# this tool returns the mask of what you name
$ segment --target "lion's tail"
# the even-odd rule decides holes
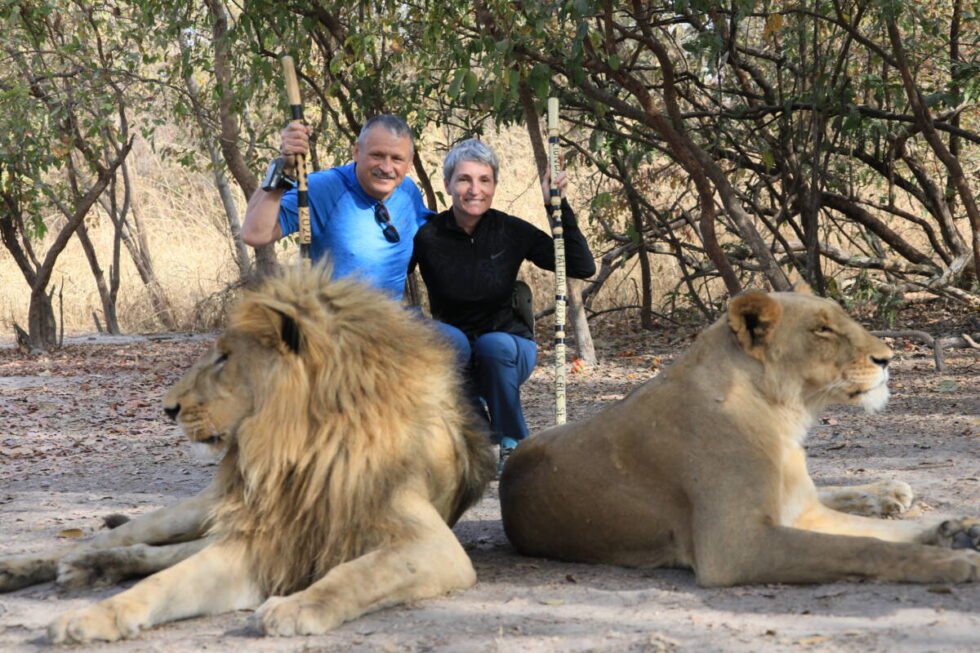
[[[454,525],[464,512],[480,500],[496,469],[496,464],[490,442],[490,435],[485,421],[473,412],[464,409],[465,415],[462,420],[461,432],[464,449],[462,453],[464,462],[453,509],[448,522],[450,526]]]

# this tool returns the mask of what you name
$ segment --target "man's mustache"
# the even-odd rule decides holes
[[[388,180],[393,180],[397,177],[396,173],[392,172],[386,172],[376,169],[371,172],[371,175],[379,179]]]

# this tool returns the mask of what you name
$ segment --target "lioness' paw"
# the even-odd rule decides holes
[[[935,544],[942,547],[957,549],[971,549],[975,551],[980,551],[980,520],[973,518],[960,518],[962,519],[947,520],[937,526],[935,534]]]
[[[914,494],[910,485],[902,481],[886,480],[862,486],[838,488],[834,487],[818,490],[821,501],[830,508],[847,513],[872,517],[884,517],[895,516],[908,510],[913,502]]]
[[[949,559],[945,569],[947,576],[935,579],[941,582],[951,582],[955,583],[968,582],[975,582],[980,580],[980,553],[970,550],[957,550],[949,552]]]
[[[911,507],[914,497],[914,493],[910,485],[906,482],[893,480],[880,481],[876,486],[879,500],[879,509],[878,514],[885,516],[891,516],[906,512]]]
[[[51,642],[56,644],[67,643],[86,643],[94,641],[114,641],[135,636],[143,626],[142,620],[131,610],[126,610],[124,606],[115,607],[105,602],[65,614],[52,623],[48,629],[48,635]]]
[[[306,600],[299,594],[286,597],[271,597],[257,610],[253,618],[254,623],[265,635],[276,636],[313,635],[326,633],[342,623],[343,619],[332,611],[328,605],[321,602]]]

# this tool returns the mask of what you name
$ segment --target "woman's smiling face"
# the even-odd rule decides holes
[[[452,196],[452,205],[454,214],[459,217],[478,218],[491,208],[492,202],[496,187],[496,183],[492,167],[486,164],[473,161],[462,160],[457,164],[450,179],[446,184],[447,192]]]

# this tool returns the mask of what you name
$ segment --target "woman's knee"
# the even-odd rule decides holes
[[[519,352],[515,338],[509,334],[500,332],[491,332],[478,337],[473,344],[474,354],[478,360],[489,361],[511,365],[516,364]]]
[[[484,368],[493,367],[500,369],[515,369],[519,378],[518,382],[521,383],[529,377],[534,368],[536,360],[536,345],[534,341],[505,333],[497,332],[492,332],[479,337],[474,344],[474,352],[478,365]]]

